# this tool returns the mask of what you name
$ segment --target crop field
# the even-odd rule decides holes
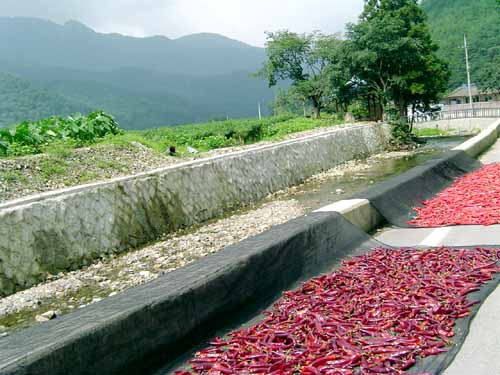
[[[0,155],[11,156],[17,156],[41,153],[49,146],[55,143],[64,143],[70,147],[74,148],[88,144],[96,143],[98,139],[101,139],[107,135],[116,135],[121,132],[118,125],[112,116],[101,111],[97,111],[90,114],[86,117],[79,115],[66,118],[54,117],[34,122],[23,122],[19,124],[8,128],[0,129]]]
[[[137,142],[160,153],[166,153],[171,147],[175,148],[175,155],[181,157],[187,154],[188,146],[200,152],[204,152],[215,149],[250,144],[265,140],[271,141],[283,139],[289,134],[340,124],[338,120],[331,118],[316,120],[288,115],[260,119],[249,119],[218,121],[200,124],[194,124],[171,127],[163,127],[140,131],[122,131],[117,123],[111,115],[99,111],[93,113],[86,117],[79,115],[73,117],[63,118],[55,117],[35,122],[25,122],[8,128],[0,129],[0,156],[7,157],[13,157],[34,154],[46,153],[50,154],[55,147],[59,152],[62,148],[71,149],[98,144],[122,145]]]

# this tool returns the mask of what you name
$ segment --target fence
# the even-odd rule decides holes
[[[429,113],[419,114],[415,114],[409,117],[409,119],[416,123],[428,122],[431,121],[452,120],[456,119],[479,118],[500,118],[500,106],[496,108],[486,108],[464,109],[448,111],[433,112]]]

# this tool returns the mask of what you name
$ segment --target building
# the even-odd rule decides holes
[[[442,104],[447,106],[452,105],[469,104],[469,96],[468,85],[465,84],[455,90],[442,99]],[[471,92],[474,103],[496,102],[500,102],[500,92],[486,92],[480,91],[476,85],[472,83],[471,88]]]

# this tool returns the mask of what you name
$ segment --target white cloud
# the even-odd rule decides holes
[[[78,20],[101,32],[116,32],[136,36],[163,35],[174,38],[193,33],[202,32],[219,33],[255,45],[263,45],[265,38],[264,31],[274,31],[280,29],[288,29],[299,32],[318,30],[328,33],[342,31],[346,22],[354,21],[361,10],[363,4],[362,0],[190,0],[13,0],[0,0],[0,16],[25,16],[47,18],[61,23],[71,19]]]

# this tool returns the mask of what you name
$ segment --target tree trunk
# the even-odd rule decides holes
[[[408,111],[407,104],[404,99],[400,99],[398,102],[400,119],[407,119],[408,115]]]
[[[318,100],[315,98],[310,98],[312,99],[312,103],[313,117],[314,119],[318,119],[320,118],[320,114],[321,110],[319,100]]]

